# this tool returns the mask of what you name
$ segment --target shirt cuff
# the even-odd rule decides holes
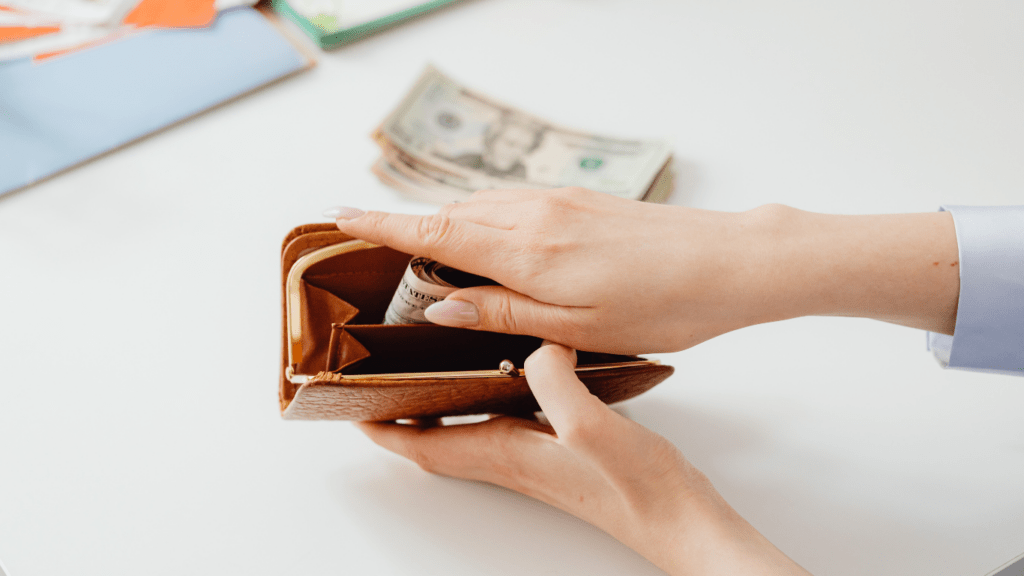
[[[943,206],[939,210],[948,211],[953,216],[959,251],[960,290],[954,336],[928,333],[928,347],[944,367],[1024,376],[1024,206],[993,206],[989,207]]]

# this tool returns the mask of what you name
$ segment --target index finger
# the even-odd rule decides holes
[[[495,271],[500,273],[504,259],[502,252],[508,248],[507,236],[508,232],[440,214],[420,216],[371,211],[350,219],[337,219],[336,224],[341,231],[354,237],[385,246],[417,256],[424,256],[464,271],[492,278]]]

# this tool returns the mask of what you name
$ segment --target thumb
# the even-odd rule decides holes
[[[573,350],[562,345],[545,341],[540,348],[528,357],[524,365],[526,379],[539,405],[551,424],[559,438],[567,442],[586,445],[594,440],[595,432],[598,437],[607,430],[604,425],[605,417],[612,412],[600,399],[593,395],[575,373],[576,355]]]
[[[541,302],[502,286],[485,286],[456,290],[443,301],[434,303],[423,312],[427,320],[440,325],[503,333],[528,335],[576,345],[579,321],[578,308],[569,308]]]

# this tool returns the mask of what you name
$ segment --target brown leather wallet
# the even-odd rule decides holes
[[[410,259],[411,255],[351,238],[331,224],[313,224],[296,227],[285,238],[282,249],[283,295],[283,339],[279,405],[285,419],[388,420],[474,414],[523,414],[540,410],[523,375],[523,361],[541,344],[538,338],[446,327],[430,324],[382,325],[384,314]],[[673,367],[639,357],[579,351],[576,373],[592,392],[608,404],[631,398],[655,386],[673,373]]]

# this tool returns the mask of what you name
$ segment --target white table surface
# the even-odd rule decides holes
[[[932,211],[942,203],[999,204],[1024,202],[1024,4],[1007,0],[814,2],[565,0],[475,0],[320,57],[318,68],[0,200],[0,551],[11,576],[425,574],[658,574],[656,567],[593,527],[536,501],[489,485],[436,477],[373,445],[346,422],[282,422],[278,414],[280,240],[293,225],[319,221],[322,209],[338,204],[427,214],[435,207],[406,201],[369,174],[377,151],[367,136],[430,61],[477,89],[564,124],[613,134],[668,138],[675,148],[680,179],[671,203],[738,211],[772,201],[834,213]],[[923,332],[864,320],[812,318],[746,329],[661,359],[677,367],[675,377],[623,407],[626,414],[675,442],[745,517],[795,560],[819,575],[982,575],[1024,550],[1024,379],[941,370],[925,349]]]

